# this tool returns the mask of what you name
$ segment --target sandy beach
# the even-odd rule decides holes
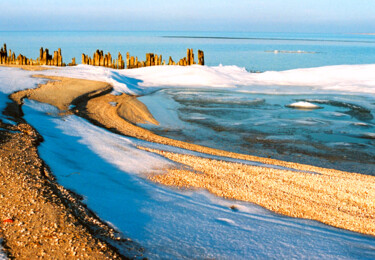
[[[3,199],[0,206],[2,219],[1,236],[5,241],[5,247],[10,257],[44,256],[49,255],[65,257],[73,256],[85,258],[112,259],[124,257],[114,248],[117,242],[137,255],[141,255],[141,248],[129,241],[118,236],[114,230],[102,222],[80,202],[79,196],[65,189],[56,183],[53,175],[39,158],[36,149],[42,137],[21,118],[22,113],[13,112],[18,105],[20,109],[25,98],[50,104],[58,108],[62,114],[75,114],[87,119],[93,123],[116,133],[155,143],[167,145],[201,153],[201,157],[141,147],[138,148],[162,156],[175,163],[175,167],[162,170],[162,174],[143,173],[148,180],[164,185],[187,189],[204,189],[217,196],[229,199],[251,202],[277,213],[293,217],[312,219],[336,227],[375,236],[375,225],[373,221],[375,214],[375,194],[374,177],[370,176],[301,164],[229,152],[162,137],[136,125],[140,123],[158,124],[147,107],[134,96],[111,94],[112,87],[108,83],[70,78],[34,75],[49,80],[37,88],[13,93],[10,97],[15,103],[8,105],[13,107],[12,114],[20,123],[16,126],[4,125],[0,127],[10,130],[1,132],[1,187],[0,194]],[[263,163],[272,166],[281,166],[287,169],[263,167],[225,161],[226,158],[238,159]],[[207,159],[205,155],[221,156],[221,160]],[[7,189],[10,185],[16,188],[11,190]]]
[[[375,213],[375,188],[372,184],[375,177],[312,166],[229,152],[175,140],[157,135],[136,125],[138,123],[148,123],[158,124],[145,105],[132,96],[124,94],[117,96],[109,93],[110,86],[105,83],[83,80],[62,78],[46,77],[53,80],[35,90],[22,91],[12,95],[13,100],[19,101],[26,97],[53,105],[62,110],[66,110],[71,102],[76,106],[73,112],[97,124],[117,133],[156,143],[169,145],[205,154],[257,162],[285,167],[290,169],[283,170],[208,159],[200,157],[141,148],[151,152],[159,154],[182,166],[171,169],[166,169],[163,174],[150,176],[150,180],[166,185],[187,188],[200,188],[205,189],[218,196],[231,199],[253,202],[275,212],[289,216],[316,220],[329,225],[371,235],[375,235],[375,226],[372,220]],[[187,166],[194,170],[187,170],[183,166]],[[62,100],[53,97],[63,96]]]

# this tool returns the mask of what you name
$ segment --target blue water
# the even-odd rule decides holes
[[[253,71],[282,70],[343,64],[368,64],[375,63],[375,35],[335,34],[263,33],[205,32],[0,32],[0,42],[6,42],[9,48],[17,53],[21,53],[31,58],[38,58],[40,47],[47,48],[51,51],[61,47],[65,63],[69,63],[74,56],[80,64],[82,53],[93,55],[96,49],[101,49],[114,55],[120,52],[124,55],[127,51],[132,55],[145,59],[145,53],[152,52],[163,55],[166,61],[170,55],[175,61],[185,56],[187,48],[200,49],[205,51],[206,65],[213,66],[221,64],[226,65],[236,65]],[[267,52],[275,50],[294,51],[301,51],[310,53],[281,53]],[[188,38],[169,38],[164,36],[183,37]]]

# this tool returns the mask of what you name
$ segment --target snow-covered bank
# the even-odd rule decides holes
[[[276,89],[281,93],[286,91],[289,93],[295,91],[306,93],[324,91],[344,93],[352,93],[375,94],[375,64],[370,65],[345,65],[331,66],[283,71],[270,71],[262,73],[249,73],[244,68],[240,68],[236,66],[218,66],[214,67],[200,66],[190,66],[186,67],[176,66],[158,66],[127,70],[114,70],[101,67],[97,67],[81,65],[43,72],[43,74],[50,75],[56,75],[86,79],[104,81],[112,84],[117,91],[133,94],[146,94],[156,89],[166,87],[177,87],[234,88],[241,87],[242,89],[260,93],[267,92],[274,92],[274,88],[259,88],[259,86],[286,86]],[[287,87],[294,87],[293,89]]]

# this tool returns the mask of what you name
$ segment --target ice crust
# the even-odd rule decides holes
[[[297,102],[287,105],[287,107],[295,108],[308,109],[318,109],[322,107],[319,106],[309,102],[300,101],[298,102]]]
[[[315,93],[322,92],[356,93],[369,94],[375,94],[375,64],[367,65],[342,65],[282,71],[269,71],[262,73],[251,73],[242,68],[235,66],[220,66],[210,67],[197,65],[184,67],[182,66],[158,66],[127,70],[116,70],[100,67],[81,65],[42,72],[43,74],[52,75],[58,75],[79,78],[103,81],[107,82],[113,85],[116,91],[141,95],[146,94],[161,88],[171,87],[240,88],[244,91],[251,91],[261,93],[275,92],[275,88],[269,87],[277,87],[277,91],[281,93],[286,92],[290,93],[297,92]],[[264,89],[258,86],[264,86]]]

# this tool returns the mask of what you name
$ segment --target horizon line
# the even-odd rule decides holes
[[[73,30],[67,29],[69,30],[0,30],[0,32],[197,32],[197,33],[201,32],[220,33],[220,32],[227,33],[285,33],[308,34],[344,34],[367,35],[375,35],[375,32],[309,32],[305,32],[297,31],[299,32],[287,31],[247,31],[243,30],[239,31],[221,30],[214,31],[210,30]]]

